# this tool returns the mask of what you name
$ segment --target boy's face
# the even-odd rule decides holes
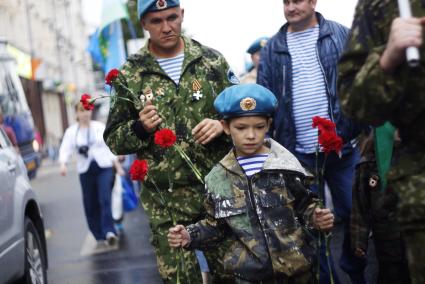
[[[264,145],[264,141],[266,134],[268,131],[272,120],[265,117],[259,116],[247,116],[245,117],[241,117],[233,118],[229,121],[222,120],[223,127],[226,134],[231,136],[233,143],[235,147],[237,156],[246,156],[263,153],[267,152],[267,148]]]

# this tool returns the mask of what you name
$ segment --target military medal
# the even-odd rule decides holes
[[[140,98],[140,100],[142,103],[143,106],[146,102],[146,96],[142,94],[141,94],[139,98]]]
[[[202,87],[200,82],[196,79],[195,79],[192,84],[193,93],[192,96],[192,101],[199,101],[203,96],[202,92],[201,94],[201,89]]]
[[[144,90],[144,93],[146,100],[152,101],[154,97],[153,94],[152,89],[148,88]]]
[[[157,96],[164,96],[164,89],[162,88],[158,88],[156,92]]]
[[[161,10],[167,8],[167,2],[164,0],[159,0],[156,2],[156,6],[158,10]]]

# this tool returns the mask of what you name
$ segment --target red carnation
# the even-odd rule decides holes
[[[93,110],[94,108],[94,100],[91,96],[87,94],[83,94],[81,97],[80,101],[82,104],[84,109],[87,110]]]
[[[106,84],[111,86],[112,84],[118,76],[119,74],[119,70],[115,69],[111,69],[113,70],[110,70],[108,74],[107,74],[105,78],[105,82]]]
[[[173,146],[176,141],[176,137],[175,133],[171,130],[167,128],[163,128],[165,129],[158,130],[154,135],[154,143],[158,145],[163,148],[167,148]]]
[[[311,119],[313,120],[312,127],[314,128],[318,128],[320,132],[323,131],[335,131],[336,126],[335,123],[330,120],[317,116],[316,116]]]
[[[148,164],[146,160],[135,160],[131,166],[129,173],[132,180],[141,181],[143,182],[144,181],[148,171]]]
[[[341,150],[343,145],[343,141],[341,137],[336,134],[336,132],[332,131],[321,131],[319,135],[318,141],[322,148],[326,155],[327,154],[331,153],[333,151],[339,154]]]

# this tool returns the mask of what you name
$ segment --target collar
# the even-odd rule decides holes
[[[149,41],[147,41],[144,47],[139,50],[139,52],[129,57],[128,61],[135,63],[139,69],[138,70],[142,73],[158,73],[163,75],[168,76],[162,69],[155,58],[148,49]],[[202,57],[202,48],[201,44],[184,36],[182,36],[184,43],[184,61],[182,67],[182,74],[188,65]]]
[[[288,49],[286,37],[289,24],[285,23],[280,29],[277,34],[281,36],[276,37],[276,41],[273,43],[271,47],[273,52],[282,53],[289,53],[289,49]],[[318,20],[319,28],[319,36],[318,40],[321,40],[323,38],[332,34],[328,21],[318,12],[315,12],[317,20]]]
[[[297,172],[305,176],[313,176],[305,169],[304,169],[300,163],[292,153],[277,142],[270,138],[265,140],[266,146],[270,147],[270,152],[264,164],[263,170],[285,170],[290,171]],[[220,162],[221,165],[228,170],[238,175],[244,175],[243,170],[237,161],[234,149],[232,149]]]

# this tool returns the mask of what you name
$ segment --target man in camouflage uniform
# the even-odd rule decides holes
[[[425,119],[425,49],[422,45],[424,35],[423,26],[425,22],[425,2],[421,0],[410,0],[414,18],[404,19],[398,18],[399,12],[396,0],[369,1],[362,0],[358,3],[350,41],[339,65],[339,91],[342,107],[346,114],[361,121],[375,125],[381,125],[387,120],[400,130],[401,143],[400,156],[387,175],[389,184],[399,195],[398,214],[401,228],[404,233],[412,283],[425,283],[425,251],[422,246],[425,242],[425,130],[424,125]],[[405,59],[405,51],[408,46],[418,47],[421,59],[417,68],[410,68]]]
[[[363,258],[368,257],[366,253],[368,246],[369,237],[371,233],[375,248],[376,255],[379,265],[379,270],[377,283],[382,284],[398,283],[409,284],[410,280],[404,242],[402,238],[400,228],[395,211],[398,201],[397,195],[393,188],[388,187],[382,190],[376,161],[374,131],[370,131],[369,135],[365,135],[361,142],[361,159],[356,168],[355,179],[353,187],[353,203],[351,215],[351,242],[352,248],[357,257]]]
[[[116,95],[123,98],[114,100],[111,106],[104,137],[107,144],[115,154],[137,153],[139,159],[147,159],[149,166],[149,177],[145,183],[141,196],[142,203],[149,218],[153,236],[152,243],[155,249],[160,274],[165,283],[176,283],[178,261],[176,251],[168,246],[166,235],[168,230],[173,224],[154,188],[153,180],[165,196],[168,205],[177,222],[185,224],[193,223],[202,217],[204,213],[202,203],[204,187],[197,179],[189,166],[173,148],[164,150],[154,143],[153,132],[159,128],[169,128],[176,133],[177,142],[203,174],[207,173],[225,152],[231,147],[228,139],[222,134],[223,130],[212,104],[216,94],[237,81],[228,64],[221,54],[195,41],[181,35],[181,27],[184,12],[177,0],[139,0],[138,10],[143,28],[149,32],[150,38],[146,45],[137,54],[130,56],[122,67],[119,82],[114,84]],[[179,273],[180,283],[203,283],[194,252],[184,252],[186,268]],[[171,77],[169,69],[164,70],[165,66],[159,63],[161,58],[172,59],[183,56],[181,71]],[[211,262],[212,257],[207,255],[212,273],[219,268],[218,262],[222,257],[213,256],[215,263]]]

